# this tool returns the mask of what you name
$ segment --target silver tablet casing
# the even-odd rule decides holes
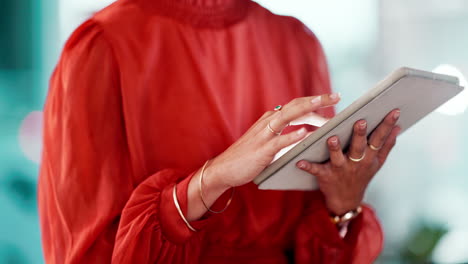
[[[404,67],[395,71],[369,91],[297,145],[271,164],[254,179],[254,183],[258,184],[260,189],[287,190],[314,190],[318,188],[318,184],[313,176],[297,168],[295,164],[301,160],[320,163],[327,161],[329,157],[326,141],[329,137],[336,135],[338,136],[344,150],[348,147],[352,134],[353,123],[364,118],[368,124],[368,135],[373,131],[390,111],[397,108],[401,110],[401,114],[398,123],[403,132],[425,116],[462,91],[463,87],[459,86],[459,81],[456,77],[428,72]]]

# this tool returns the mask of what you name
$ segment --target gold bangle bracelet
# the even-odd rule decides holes
[[[183,213],[178,202],[177,195],[176,196],[177,189],[176,191],[177,184],[175,184],[173,190],[173,197],[174,203],[177,209],[180,216],[190,230],[194,232],[197,232],[197,230],[191,226],[183,214]]]
[[[330,217],[331,221],[335,224],[341,225],[342,224],[347,223],[356,218],[362,211],[362,207],[360,206],[359,206],[354,210],[350,211],[340,216],[334,215]]]
[[[214,211],[209,208],[206,203],[204,197],[202,187],[203,178],[205,171],[206,167],[210,160],[208,160],[202,167],[199,179],[199,191],[202,202],[205,207],[209,212],[217,214],[224,212],[229,206],[232,201],[234,194],[235,190],[236,189],[232,188],[231,196],[229,200],[227,202],[225,206],[222,210],[218,211]]]

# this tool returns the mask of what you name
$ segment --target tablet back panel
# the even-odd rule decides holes
[[[309,174],[297,168],[294,164],[303,159],[312,162],[324,162],[330,159],[325,140],[334,135],[338,136],[344,150],[348,147],[352,134],[353,123],[364,118],[368,123],[368,135],[375,129],[386,115],[394,109],[399,108],[401,113],[398,123],[403,132],[431,112],[463,90],[458,84],[458,80],[453,77],[430,73],[406,68],[402,68],[394,73],[372,90],[330,121],[323,127],[314,132],[315,136],[311,142],[306,139],[288,153],[265,169],[253,182],[259,184],[259,189],[291,190],[313,190],[318,188],[315,178]]]

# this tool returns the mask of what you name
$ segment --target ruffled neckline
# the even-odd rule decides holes
[[[250,2],[250,0],[133,0],[138,2],[145,10],[150,11],[163,16],[170,17],[179,21],[185,23],[200,27],[209,27],[220,28],[229,26],[241,20],[246,16]]]

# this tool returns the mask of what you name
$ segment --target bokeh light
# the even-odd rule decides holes
[[[464,89],[462,92],[437,109],[437,112],[442,113],[448,115],[455,115],[464,113],[468,107],[468,89]],[[459,69],[452,65],[448,64],[443,64],[436,67],[432,72],[443,74],[454,76],[458,78],[460,86],[467,87],[467,81],[465,77]]]

